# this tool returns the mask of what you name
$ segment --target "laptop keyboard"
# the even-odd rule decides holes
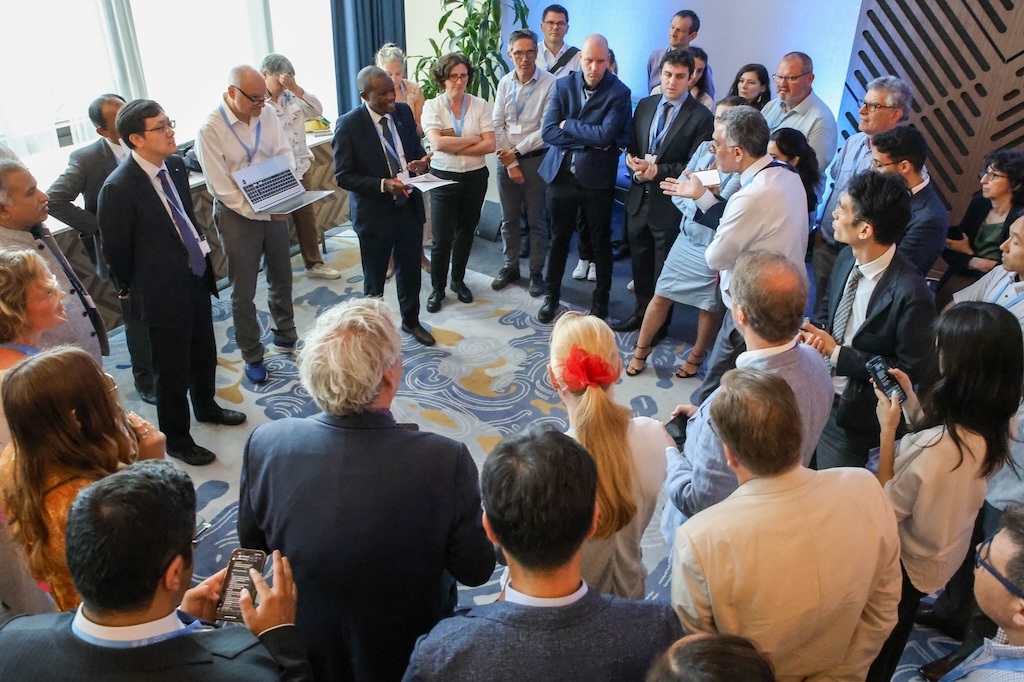
[[[243,190],[248,198],[253,204],[257,204],[268,198],[275,196],[284,190],[294,185],[295,181],[294,176],[290,170],[285,170],[259,181],[244,185]]]

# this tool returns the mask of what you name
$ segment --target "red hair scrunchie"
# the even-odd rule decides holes
[[[570,350],[569,354],[564,363],[562,374],[562,379],[570,390],[577,392],[592,386],[601,387],[613,384],[617,378],[616,373],[609,363],[597,355],[588,353],[575,343]]]

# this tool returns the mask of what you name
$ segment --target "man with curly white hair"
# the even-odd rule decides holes
[[[299,594],[296,627],[310,645],[310,659],[318,679],[400,679],[417,639],[443,618],[452,615],[456,600],[455,580],[474,587],[487,581],[494,568],[494,551],[484,532],[477,469],[465,445],[439,435],[407,429],[396,423],[390,407],[402,381],[401,343],[393,320],[396,312],[377,298],[350,299],[324,312],[301,342],[298,359],[301,382],[322,412],[312,417],[275,420],[256,428],[246,446],[241,476],[238,530],[242,547],[282,551],[290,557]]]

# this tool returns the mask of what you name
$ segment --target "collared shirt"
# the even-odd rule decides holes
[[[930,177],[925,176],[922,182],[915,186],[910,189],[912,195],[916,195],[926,187],[927,187],[930,182]]]
[[[113,143],[110,139],[103,137],[104,140],[114,155],[118,165],[127,159],[129,151],[124,144],[123,140],[119,140],[119,143]]]
[[[1008,643],[1007,637],[1003,629],[999,628],[994,638],[990,639],[986,638],[982,647],[951,671],[950,675],[962,674],[962,676],[952,678],[966,682],[1019,682],[1022,678],[1021,667],[1016,670],[985,669],[985,666],[1001,660],[1017,660],[1024,659],[1024,646],[1015,646]]]
[[[749,350],[742,353],[737,357],[736,364],[738,368],[746,367],[752,365],[757,360],[766,358],[783,353],[795,347],[797,342],[795,336],[794,339],[787,343],[780,346],[774,346],[757,350]]]
[[[820,170],[824,171],[836,154],[838,135],[836,120],[830,108],[812,91],[805,99],[792,109],[786,110],[781,98],[775,98],[765,105],[761,112],[768,124],[771,132],[784,127],[798,130],[803,133],[817,154]]]
[[[130,626],[114,627],[100,625],[93,622],[84,614],[84,609],[80,605],[73,620],[72,630],[75,635],[91,644],[113,648],[120,648],[126,645],[136,646],[149,640],[162,637],[185,629],[186,627],[180,619],[176,610],[157,620]]]
[[[400,136],[395,125],[394,120],[390,114],[381,115],[374,111],[365,101],[364,105],[369,114],[374,125],[383,151],[386,157],[390,155],[384,142],[383,132],[383,128],[380,120],[386,118],[395,143],[395,151],[398,155],[401,167],[400,171],[404,171],[408,168],[408,163]],[[380,191],[384,193],[384,179],[382,179],[380,185]]]
[[[273,220],[270,214],[256,215],[230,173],[270,159],[277,156],[284,156],[294,171],[295,165],[294,154],[275,111],[272,107],[264,106],[259,116],[250,117],[249,123],[242,122],[231,109],[223,96],[220,103],[208,116],[197,133],[195,148],[200,165],[203,169],[207,187],[211,194],[228,209],[250,220]],[[260,146],[255,149],[257,127],[260,127]],[[249,147],[253,155],[250,159],[242,143]]]
[[[843,346],[852,346],[852,341],[857,331],[866,319],[868,307],[872,293],[881,277],[894,258],[897,246],[891,245],[883,254],[871,262],[864,264],[857,263],[862,275],[855,292],[853,306],[849,316],[844,334],[844,341]],[[848,377],[835,375],[832,380],[837,395],[841,394],[845,389],[848,382]],[[830,357],[833,366],[837,366],[842,346],[837,345]],[[850,276],[843,288],[844,292]],[[849,276],[853,274],[852,267]]]
[[[954,302],[974,301],[995,303],[1005,308],[1015,316],[1024,328],[1024,282],[1020,281],[1017,273],[1008,270],[1001,264],[997,264],[993,269],[971,285],[959,291],[953,295]]]
[[[545,42],[541,41],[538,46],[538,53],[536,62],[537,68],[550,72],[550,68],[556,64],[560,58],[571,46],[565,43],[557,53],[552,53],[548,48]],[[580,61],[580,54],[578,51],[567,63],[552,74],[557,78],[561,78],[567,76],[573,72],[581,70]]]
[[[156,166],[145,159],[133,150],[132,156],[149,178],[160,200],[176,228],[177,233],[178,224],[175,218],[174,212],[169,203],[158,175],[161,170],[167,171],[166,165]],[[205,237],[201,236],[186,213],[181,216],[189,226],[197,242],[203,241]],[[185,208],[175,186],[168,173],[168,182],[175,196],[178,206]],[[180,232],[178,238],[182,238]]]
[[[836,246],[832,214],[837,206],[851,179],[855,174],[870,169],[872,161],[870,139],[865,133],[857,133],[849,138],[844,144],[835,163],[829,171],[832,181],[832,188],[820,221],[820,227],[823,238],[831,245]]]
[[[514,603],[526,606],[546,608],[560,607],[570,605],[578,601],[586,595],[588,591],[588,587],[585,581],[581,580],[581,586],[573,593],[564,597],[552,598],[543,598],[535,597],[518,592],[512,587],[510,581],[505,587],[505,602]]]
[[[481,135],[487,132],[494,132],[490,103],[467,93],[463,100],[464,122],[463,135]],[[444,92],[425,102],[421,120],[421,126],[425,134],[429,130],[454,129],[454,116],[448,108]],[[439,151],[435,151],[431,161],[431,167],[450,172],[467,172],[484,168],[486,164],[486,155],[476,155],[452,154]]]
[[[305,90],[302,99],[290,91],[285,89],[279,97],[277,102],[272,99],[267,101],[266,108],[272,108],[278,116],[295,158],[297,175],[302,176],[309,168],[313,154],[306,143],[305,121],[316,118],[322,115],[323,109],[322,105],[316,96]]]
[[[688,93],[684,92],[679,98],[672,100],[663,95],[659,101],[650,125],[648,139],[649,143],[649,147],[652,147],[657,137],[656,133],[663,110],[665,104],[670,104],[671,106],[663,128],[663,133],[666,133],[680,110],[681,106],[688,96]]]
[[[514,70],[501,78],[497,88],[492,115],[497,150],[513,146],[520,155],[547,147],[542,138],[543,118],[555,88],[556,78],[538,65],[532,78],[524,84],[518,81]],[[508,167],[519,165],[517,160]],[[517,108],[521,108],[521,112],[517,114]]]

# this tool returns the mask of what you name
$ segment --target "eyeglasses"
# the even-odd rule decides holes
[[[786,82],[791,84],[794,83],[801,78],[809,74],[811,72],[804,72],[798,75],[786,76],[781,76],[778,74],[773,74],[772,77],[774,81],[779,82]]]
[[[254,104],[262,103],[265,102],[271,98],[270,93],[265,93],[261,96],[254,96],[250,95],[243,91],[240,87],[236,86],[230,86],[233,87],[240,93]]]
[[[893,162],[885,163],[880,163],[878,160],[874,159],[871,162],[871,169],[877,170],[889,166],[893,165],[897,165],[903,161],[902,159]]]
[[[117,391],[118,387],[115,378],[111,374],[104,372],[104,376],[108,383],[108,387],[106,392],[109,394]]]
[[[896,107],[892,107],[875,102],[867,101],[868,100],[858,100],[859,107],[868,109],[872,113],[876,112],[880,109],[896,109]]]
[[[452,82],[467,81],[469,80],[469,74],[450,74],[447,80]]]
[[[543,21],[542,24],[550,28],[563,28],[568,26],[568,22],[564,21]]]
[[[991,544],[996,534],[992,534],[978,546],[975,558],[975,568],[983,567],[995,578],[1016,598],[1024,599],[1024,593],[993,567],[987,560]]]
[[[537,54],[537,50],[529,50],[525,51],[516,51],[511,53],[511,56],[516,60],[533,57]]]
[[[983,180],[988,179],[1005,178],[1009,177],[1007,175],[996,172],[990,168],[985,171],[979,173],[979,179]]]
[[[196,531],[191,541],[193,547],[197,546],[202,540],[205,535],[212,529],[212,524],[208,522],[202,521],[197,524]]]
[[[174,129],[176,124],[174,120],[169,120],[162,125],[155,127],[151,129],[144,129],[144,132],[164,132],[170,129]]]
[[[739,145],[727,145],[721,148],[716,147],[716,145],[713,141],[709,147],[709,151],[713,154],[717,154],[717,152],[720,148],[722,151],[727,151],[730,149],[739,148]]]

